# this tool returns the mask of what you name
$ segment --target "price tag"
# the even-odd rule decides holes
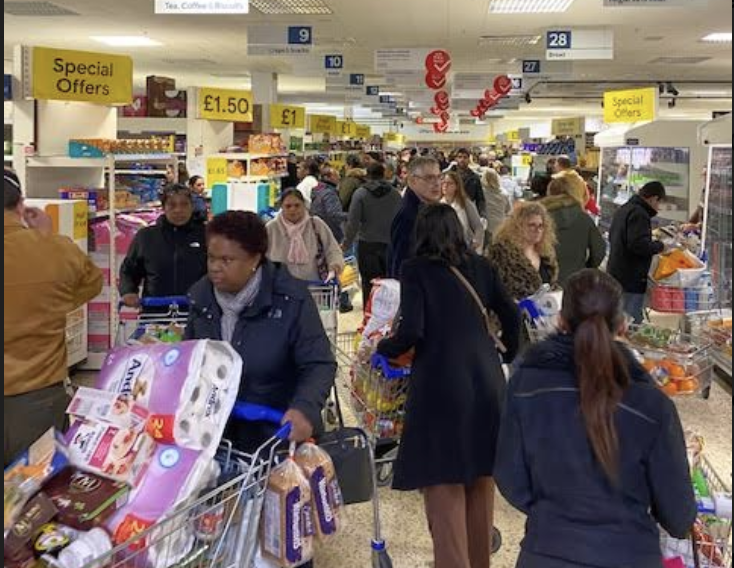
[[[79,240],[88,238],[88,228],[89,222],[88,203],[86,202],[76,202],[73,207],[74,217],[74,227],[73,231],[74,235],[74,240]]]
[[[215,120],[235,122],[253,122],[253,96],[251,91],[210,88],[199,88],[198,111],[199,118],[207,120]]]
[[[523,166],[528,167],[532,166],[533,164],[533,156],[528,154],[524,154],[523,156],[522,154],[522,162]]]
[[[513,130],[508,132],[507,133],[507,138],[508,142],[520,142],[521,138],[519,130]]]
[[[270,124],[272,128],[287,129],[305,129],[305,117],[306,115],[304,107],[288,105],[272,104],[270,107]]]
[[[371,137],[371,127],[363,125],[357,125],[356,133],[356,137],[360,139],[366,139]]]
[[[211,189],[215,184],[227,183],[228,179],[228,161],[224,158],[207,158],[206,181],[206,186]]]
[[[337,121],[334,116],[324,115],[310,115],[310,130],[312,134],[337,134],[336,125]]]
[[[357,124],[351,121],[337,121],[336,123],[337,129],[336,135],[339,136],[353,138],[357,136]]]

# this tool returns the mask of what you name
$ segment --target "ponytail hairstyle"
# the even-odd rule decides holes
[[[565,289],[561,314],[566,330],[574,336],[575,365],[579,383],[581,410],[590,442],[596,458],[610,481],[614,483],[618,480],[619,468],[619,441],[615,423],[616,410],[630,381],[628,361],[621,348],[615,341],[615,335],[624,323],[621,287],[612,277],[598,270],[587,269],[580,272],[571,277]]]

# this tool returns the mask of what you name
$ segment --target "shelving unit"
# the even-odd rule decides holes
[[[118,298],[116,282],[117,262],[118,257],[115,245],[117,236],[116,217],[120,213],[140,210],[140,208],[118,210],[116,206],[117,176],[131,175],[140,176],[159,176],[169,165],[175,167],[177,160],[175,156],[167,154],[132,154],[128,155],[110,155],[98,158],[73,158],[66,156],[33,156],[26,158],[25,165],[27,193],[29,197],[50,199],[58,197],[58,191],[61,185],[89,188],[104,188],[107,192],[109,209],[91,217],[109,217],[110,237],[109,251],[104,256],[104,263],[99,255],[96,260],[108,274],[107,288],[99,299],[90,303],[110,305],[107,309],[111,342],[113,341],[118,319]],[[106,352],[93,352],[89,351],[83,367],[90,370],[100,370],[106,356]],[[131,168],[133,164],[146,165],[147,169]]]

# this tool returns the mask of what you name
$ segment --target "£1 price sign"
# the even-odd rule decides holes
[[[272,128],[287,129],[305,129],[306,113],[304,107],[288,105],[272,104],[270,107],[270,123]]]
[[[251,91],[221,89],[204,87],[199,89],[198,104],[198,115],[200,119],[236,122],[253,122],[253,96]]]

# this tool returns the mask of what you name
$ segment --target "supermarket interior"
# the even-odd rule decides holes
[[[4,0],[5,326],[5,568],[251,568],[312,566],[321,568],[489,568],[488,560],[448,560],[437,553],[441,523],[431,516],[429,491],[398,491],[407,469],[400,439],[411,419],[411,360],[383,359],[380,340],[399,333],[401,272],[392,270],[398,221],[416,201],[409,232],[428,199],[416,187],[436,181],[466,232],[466,246],[488,258],[518,309],[522,350],[571,324],[558,317],[570,275],[586,267],[604,269],[623,285],[624,301],[644,301],[644,315],[621,334],[654,385],[680,413],[698,510],[691,541],[661,533],[661,562],[579,558],[567,557],[518,563],[524,536],[538,527],[513,506],[501,478],[494,507],[492,568],[732,568],[732,400],[732,5],[724,0],[197,0]],[[259,456],[237,457],[257,447],[226,446],[234,419],[270,420],[242,402],[269,403],[299,431],[315,406],[327,427],[322,450],[303,444],[292,460],[272,460],[279,443],[268,439]],[[312,252],[304,231],[314,232],[315,266],[293,275],[308,281],[330,348],[318,361],[319,340],[303,330],[282,332],[293,310],[268,303],[260,319],[237,321],[259,305],[249,286],[271,286],[289,302],[299,295],[266,270]],[[238,289],[222,291],[217,284],[239,261],[226,246],[239,231],[264,231],[265,248]],[[523,212],[540,221],[555,262],[555,277],[539,241],[517,245],[521,269],[496,250]],[[311,392],[324,366],[337,361],[334,386],[320,401],[300,400],[306,387],[288,377],[287,397],[259,378],[311,373]],[[564,265],[580,222],[593,240],[574,269]],[[33,423],[57,403],[61,395],[66,434]],[[617,275],[643,263],[642,282],[630,287]],[[22,237],[30,232],[73,240],[46,246]],[[306,482],[293,506],[289,474]],[[527,268],[537,281],[532,290],[517,282]],[[627,237],[645,210],[645,234]],[[582,198],[558,187],[580,181]],[[644,513],[664,525],[654,502]],[[508,380],[522,365],[504,361]],[[228,217],[232,211],[255,213],[256,228],[249,217]],[[584,462],[578,456],[558,454],[559,462]],[[183,222],[174,221],[181,208],[192,207]],[[200,309],[209,300],[222,317]],[[599,456],[594,439],[582,451]],[[458,300],[442,292],[445,307]]]

